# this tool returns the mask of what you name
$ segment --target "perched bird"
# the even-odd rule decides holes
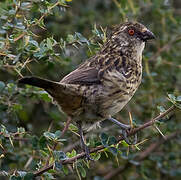
[[[89,150],[84,141],[82,126],[89,127],[94,124],[107,119],[118,125],[123,130],[123,134],[127,142],[127,132],[131,127],[122,123],[111,117],[117,113],[127,104],[134,94],[141,83],[142,75],[142,52],[145,46],[145,42],[150,39],[154,39],[155,38],[154,34],[143,25],[137,22],[126,22],[115,27],[112,32],[110,37],[97,54],[87,60],[72,72],[63,78],[60,82],[56,82],[36,77],[25,77],[19,80],[19,83],[28,84],[42,88],[49,93],[61,108],[78,126],[82,146],[83,146],[87,159],[91,159],[89,154]]]

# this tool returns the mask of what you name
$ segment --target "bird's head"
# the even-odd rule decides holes
[[[146,41],[150,40],[155,38],[154,34],[143,25],[141,23],[135,22],[127,22],[122,24],[121,24],[115,27],[112,33],[112,40],[117,42],[116,43],[121,47],[127,47],[132,49],[132,47],[134,48],[142,51],[144,47]]]

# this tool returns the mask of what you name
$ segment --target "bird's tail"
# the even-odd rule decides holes
[[[27,84],[38,87],[42,88],[46,90],[51,89],[53,89],[56,83],[52,81],[44,79],[42,79],[38,77],[26,77],[21,79],[17,82],[23,84]]]

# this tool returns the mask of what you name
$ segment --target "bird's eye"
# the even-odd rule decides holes
[[[134,29],[129,29],[131,30],[128,30],[129,35],[133,36],[135,32]]]

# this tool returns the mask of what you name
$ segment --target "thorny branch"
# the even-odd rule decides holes
[[[147,158],[150,154],[159,148],[161,144],[163,144],[169,141],[169,140],[174,138],[180,134],[181,132],[175,132],[167,136],[165,136],[165,138],[160,139],[156,142],[152,144],[144,151],[140,153],[136,160],[138,161],[136,162],[140,162]],[[131,167],[132,166],[134,165],[128,161],[127,161],[125,165],[117,168],[113,170],[112,170],[104,176],[104,179],[107,180],[111,179],[122,172],[126,169]]]
[[[156,117],[147,122],[141,126],[132,130],[128,133],[128,136],[131,136],[144,129],[151,126],[157,121],[166,116],[175,109],[175,106],[171,106],[171,107],[167,109],[167,110]],[[79,154],[78,155],[63,161],[62,162],[63,165],[72,163],[77,160],[84,157],[85,155],[85,153],[83,152]],[[36,177],[39,176],[45,172],[51,169],[53,169],[54,164],[50,164],[50,165],[44,167],[38,171],[34,173],[35,178]],[[104,149],[104,146],[99,146],[90,150],[90,153],[92,153],[100,151]],[[117,139],[117,143],[118,143],[123,140],[123,137],[122,136]]]

